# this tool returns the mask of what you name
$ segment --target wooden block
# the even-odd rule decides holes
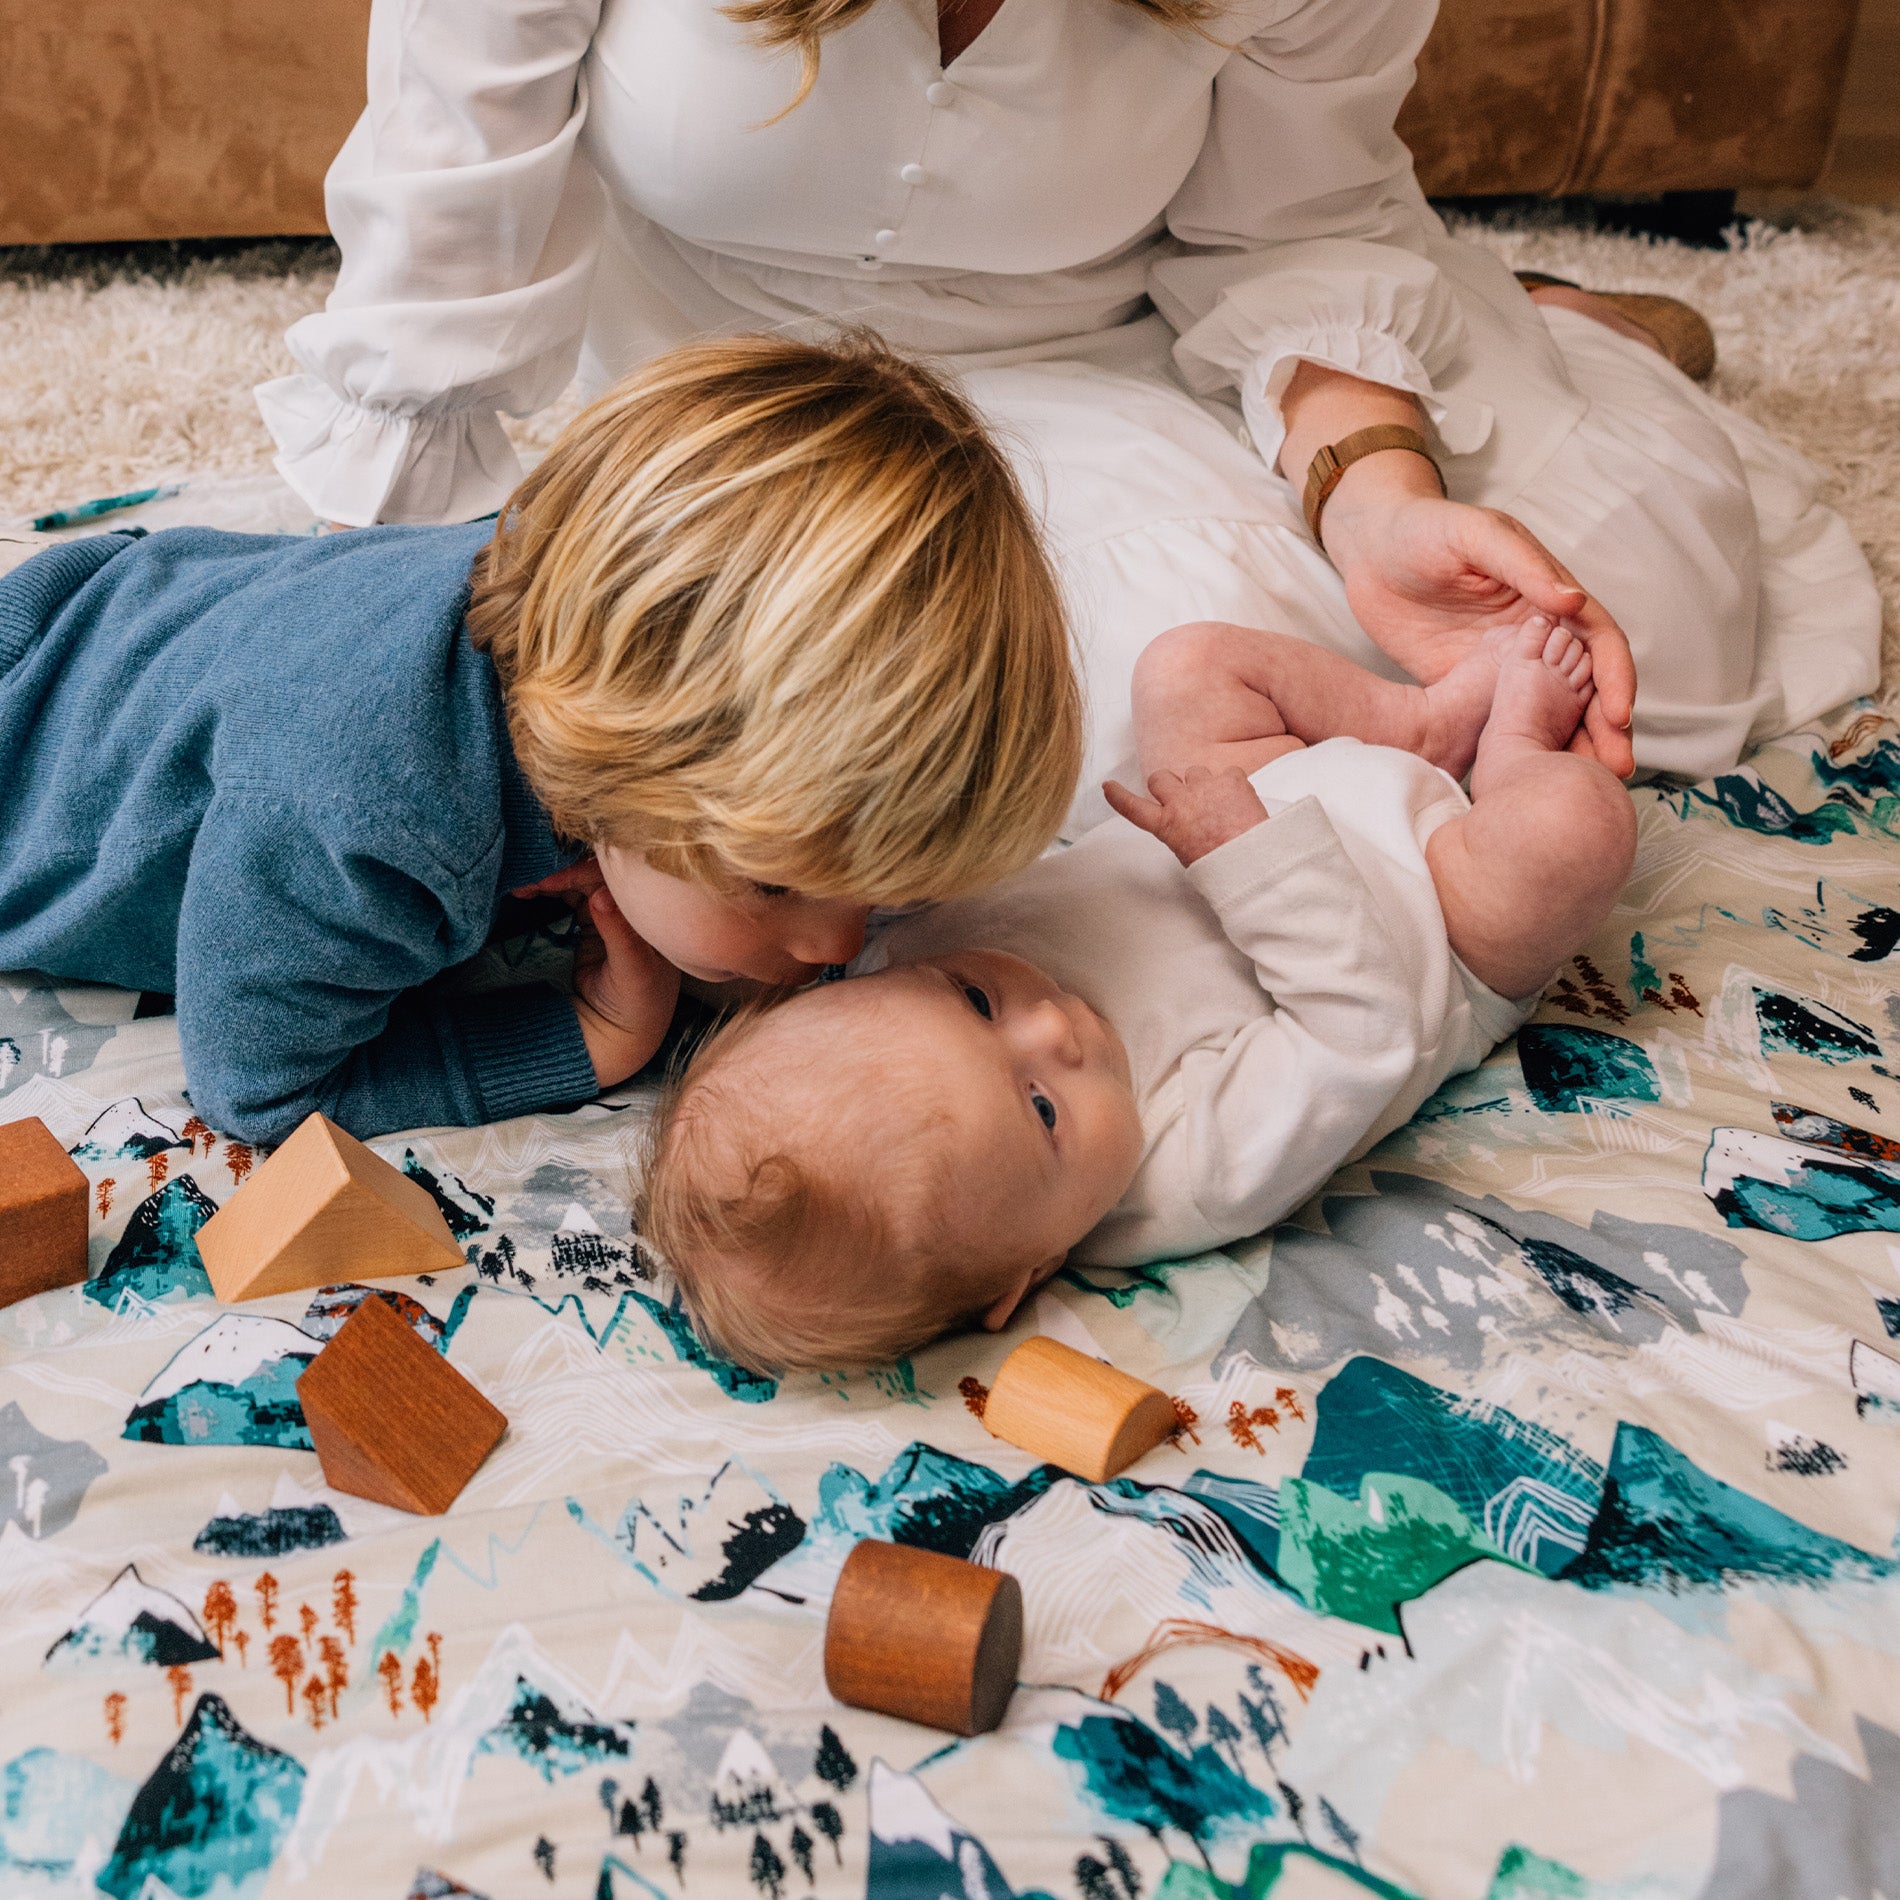
[[[351,1280],[448,1270],[465,1262],[434,1197],[318,1112],[307,1118],[255,1171],[238,1192],[201,1227],[195,1240],[218,1299],[231,1302]]]
[[[865,1539],[848,1556],[834,1591],[827,1624],[824,1664],[827,1688],[840,1701],[969,1737],[998,1726],[1016,1683],[1022,1643],[1023,1609],[1020,1585],[1013,1576],[944,1554]]]
[[[507,1418],[406,1323],[383,1299],[366,1297],[297,1381],[298,1398],[328,1482],[332,1488],[418,1514],[439,1515],[447,1510],[506,1431]]]
[[[1006,1359],[989,1392],[981,1418],[991,1433],[1090,1482],[1105,1482],[1169,1437],[1177,1422],[1171,1399],[1161,1391],[1081,1352],[1042,1335],[1025,1340]]]
[[[86,1278],[89,1182],[40,1119],[30,1117],[0,1125],[0,1306]]]

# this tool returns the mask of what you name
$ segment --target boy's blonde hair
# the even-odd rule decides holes
[[[475,567],[468,627],[499,668],[520,767],[567,835],[640,849],[657,868],[720,888],[745,878],[872,904],[942,899],[1020,868],[1053,838],[1080,773],[1081,707],[1058,588],[1013,473],[969,406],[938,377],[861,337],[826,347],[755,335],[694,343],[651,362],[579,416],[515,493]]]
[[[829,1370],[886,1363],[985,1313],[1029,1256],[986,1257],[960,1238],[959,1186],[935,1160],[929,1138],[938,1122],[899,1058],[884,1069],[830,1061],[834,1046],[819,1031],[792,1093],[764,1101],[742,1063],[752,1039],[780,1013],[769,1004],[743,1012],[709,1039],[682,1074],[671,1077],[647,1129],[633,1223],[640,1242],[671,1270],[695,1329],[711,1348],[756,1371]]]

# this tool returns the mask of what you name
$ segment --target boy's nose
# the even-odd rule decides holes
[[[785,947],[792,956],[807,964],[822,965],[848,963],[862,950],[865,938],[867,914],[854,906],[810,914],[802,920]]]

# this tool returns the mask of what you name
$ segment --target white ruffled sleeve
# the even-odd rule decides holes
[[[1464,312],[1432,256],[1444,229],[1418,189],[1410,155],[1393,128],[1435,13],[1434,0],[1278,0],[1265,24],[1236,49],[1216,78],[1211,122],[1199,159],[1169,208],[1168,227],[1187,249],[1151,271],[1150,295],[1178,332],[1175,357],[1189,385],[1202,393],[1237,390],[1256,448],[1270,465],[1276,464],[1285,433],[1279,402],[1300,361],[1311,361],[1416,395],[1444,451],[1464,455],[1484,445],[1494,419],[1487,404],[1447,390],[1469,347]]]
[[[344,260],[326,309],[291,326],[286,342],[305,372],[263,384],[255,392],[286,480],[318,515],[352,525],[467,521],[499,507],[521,472],[496,411],[527,415],[555,400],[575,371],[601,225],[600,184],[577,146],[588,103],[582,62],[597,24],[600,0],[551,0],[534,8],[501,0],[374,0],[369,47],[369,104],[326,178],[326,208]]]

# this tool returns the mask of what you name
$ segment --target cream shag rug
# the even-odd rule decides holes
[[[0,518],[25,515],[187,474],[244,474],[268,469],[271,449],[250,396],[253,384],[293,368],[281,338],[289,322],[320,305],[334,277],[326,247],[262,245],[155,273],[50,255],[0,252]],[[1885,676],[1890,695],[1900,694],[1900,365],[1891,340],[1900,333],[1900,209],[1817,205],[1749,224],[1735,247],[1718,253],[1534,220],[1511,228],[1463,226],[1515,266],[1537,266],[1595,287],[1665,291],[1691,300],[1711,318],[1722,353],[1714,392],[1802,450],[1829,472],[1829,494],[1870,552],[1886,604]],[[572,399],[509,429],[522,446],[544,446],[573,409]]]

